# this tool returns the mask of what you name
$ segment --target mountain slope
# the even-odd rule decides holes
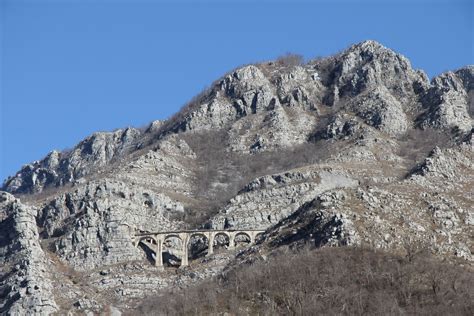
[[[406,58],[374,41],[366,41],[350,47],[337,55],[302,63],[296,56],[287,56],[274,61],[241,67],[223,76],[167,121],[154,121],[144,130],[129,128],[91,135],[67,152],[53,151],[43,159],[24,166],[18,173],[4,182],[2,190],[15,194],[35,209],[40,240],[46,255],[53,259],[55,270],[74,271],[90,281],[80,289],[73,282],[54,294],[60,309],[68,310],[89,291],[101,290],[107,296],[92,304],[78,303],[80,309],[100,310],[107,301],[126,309],[134,304],[123,300],[145,296],[132,291],[139,283],[155,292],[154,282],[163,282],[162,287],[173,285],[169,275],[150,272],[144,250],[131,246],[134,231],[163,231],[199,228],[258,228],[267,230],[259,247],[270,252],[279,247],[310,243],[319,247],[327,245],[364,245],[400,252],[407,240],[421,242],[434,253],[445,258],[472,261],[474,210],[472,191],[474,184],[473,94],[474,66],[469,66],[439,75],[429,82],[423,71],[413,69]],[[228,254],[197,266],[199,280],[223,269],[233,254]],[[172,282],[193,282],[186,273]],[[5,224],[14,215],[2,210]],[[114,274],[98,274],[105,267],[110,267]],[[194,249],[202,248],[202,241],[192,241]],[[117,277],[124,291],[117,293]],[[137,270],[129,268],[130,262],[137,262]],[[65,277],[73,275],[63,271]]]

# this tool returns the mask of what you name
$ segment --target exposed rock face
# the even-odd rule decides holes
[[[233,260],[234,253],[225,251],[207,258],[202,257],[206,241],[202,238],[191,241],[192,269],[173,274],[158,271],[152,266],[155,256],[149,248],[133,245],[134,233],[200,228],[242,228],[267,230],[256,249],[270,252],[283,245],[296,246],[307,242],[317,246],[361,245],[387,249],[402,249],[407,241],[417,241],[441,256],[472,261],[474,212],[472,190],[474,179],[473,97],[474,67],[470,66],[438,76],[430,82],[422,71],[412,69],[406,58],[373,41],[366,41],[352,46],[338,55],[299,64],[285,59],[241,67],[225,75],[169,120],[153,122],[144,130],[129,128],[106,133],[95,133],[67,152],[54,151],[42,160],[27,165],[4,183],[3,190],[22,196],[30,205],[23,205],[7,192],[1,195],[0,259],[2,263],[2,313],[48,313],[103,312],[134,307],[133,301],[166,286],[180,286],[215,275]],[[180,262],[180,239],[173,237],[165,242],[165,262],[172,265]],[[216,241],[216,248],[230,242],[221,236]]]
[[[417,169],[412,177],[414,179],[439,178],[443,178],[451,180],[462,179],[470,174],[462,174],[460,171],[464,169],[470,169],[474,168],[472,156],[469,152],[457,149],[448,149],[442,150],[438,147],[435,147],[429,155]],[[466,149],[470,149],[466,145]]]
[[[288,217],[276,224],[267,234],[266,239],[268,239],[270,246],[276,247],[289,244],[295,244],[309,240],[317,246],[331,246],[354,245],[361,243],[353,222],[346,213],[339,213],[335,211],[327,210],[331,206],[339,204],[347,198],[346,192],[338,190],[333,190],[319,195],[318,197],[303,204],[293,213]]]
[[[0,206],[2,218],[0,224],[0,264],[1,268],[0,297],[0,313],[12,315],[43,315],[57,312],[58,308],[54,300],[49,276],[48,261],[40,245],[36,221],[36,210],[22,204],[11,195],[5,192],[0,192]]]
[[[327,101],[331,104],[335,104],[343,99],[353,97],[365,91],[369,91],[374,87],[384,88],[403,104],[407,107],[411,105],[416,99],[416,94],[426,89],[429,85],[426,75],[420,71],[416,71],[412,69],[409,61],[403,56],[398,54],[374,41],[366,41],[353,46],[339,55],[333,58],[331,65],[333,69],[328,77],[333,79],[328,82],[329,88]]]
[[[42,191],[45,187],[65,185],[83,177],[91,172],[96,168],[106,166],[112,159],[122,157],[125,153],[129,153],[140,133],[137,129],[130,128],[122,130],[118,130],[114,132],[98,132],[87,138],[77,145],[74,149],[69,152],[63,152],[53,151],[46,156],[43,160],[34,162],[23,167],[16,175],[5,182],[4,186],[4,190],[14,193],[32,193]]]
[[[285,173],[262,177],[256,179],[243,188],[241,192],[231,200],[227,206],[223,209],[222,213],[213,218],[211,222],[211,227],[215,229],[234,228],[244,228],[265,229],[293,213],[303,204],[309,201],[317,195],[325,191],[340,187],[354,187],[358,185],[358,182],[336,171],[318,170],[315,168],[307,168],[304,170],[292,170]]]
[[[233,74],[226,76],[224,80],[221,83],[221,89],[225,91],[227,97],[237,101],[234,103],[238,114],[244,116],[250,114],[254,114],[266,110],[270,104],[274,96],[274,92],[270,83],[260,69],[252,65],[236,70]]]
[[[231,150],[240,152],[251,153],[270,151],[275,151],[279,149],[305,143],[312,130],[317,120],[315,116],[309,114],[303,110],[299,109],[287,108],[277,104],[274,109],[267,112],[246,117],[239,120],[232,125],[229,134],[231,146]]]
[[[457,71],[444,73],[432,80],[432,85],[425,97],[424,102],[428,110],[423,117],[422,125],[427,126],[431,126],[439,128],[456,128],[465,131],[470,131],[473,124],[472,117],[468,114],[469,109],[473,107],[473,101],[472,96],[474,77],[474,66],[468,66]]]
[[[364,120],[366,124],[373,126],[393,136],[402,135],[407,129],[409,124],[407,116],[403,110],[401,103],[382,86],[374,89],[358,96],[351,100],[349,105],[353,112],[355,113]]]
[[[71,193],[67,193],[55,199],[43,209],[40,223],[45,229],[45,237],[58,237],[53,244],[54,252],[75,268],[81,270],[109,264],[139,259],[142,255],[132,244],[132,233],[137,229],[150,231],[165,230],[171,230],[179,226],[166,217],[173,216],[173,212],[183,211],[182,205],[163,195],[147,192],[141,187],[114,181],[106,181],[98,183],[93,182]]]

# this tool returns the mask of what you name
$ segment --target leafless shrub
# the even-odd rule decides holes
[[[422,161],[435,146],[443,147],[447,146],[452,140],[451,135],[442,131],[436,130],[431,128],[421,129],[415,128],[407,131],[404,135],[399,138],[399,142],[400,146],[397,154],[406,160],[408,169],[412,168]]]
[[[414,261],[416,258],[422,255],[428,255],[428,244],[426,241],[422,240],[418,240],[411,238],[407,237],[402,239],[402,246],[405,251],[406,259],[410,262]]]
[[[281,66],[288,67],[292,67],[297,66],[303,64],[304,60],[303,56],[298,54],[290,53],[286,53],[286,54],[277,58],[276,63]]]
[[[183,138],[196,154],[199,165],[195,175],[197,179],[195,197],[200,200],[185,217],[185,222],[195,224],[202,223],[219,209],[244,186],[253,179],[264,175],[277,173],[319,162],[329,157],[334,151],[329,143],[323,141],[295,146],[290,148],[282,148],[275,152],[270,151],[252,154],[251,156],[237,152],[228,151],[229,146],[227,133],[223,130],[188,133],[182,134]]]
[[[378,251],[356,248],[326,248],[313,250],[306,248],[298,252],[283,251],[265,261],[258,261],[250,265],[237,267],[215,279],[184,289],[164,292],[159,296],[145,301],[138,309],[142,314],[149,315],[159,313],[169,315],[213,315],[227,312],[236,315],[258,314],[265,315],[289,314],[293,315],[338,314],[351,315],[419,314],[423,315],[442,314],[471,315],[474,311],[474,279],[471,271],[452,264],[444,263],[431,256],[415,256],[411,261],[404,257]]]

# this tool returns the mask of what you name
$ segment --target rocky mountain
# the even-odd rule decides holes
[[[303,62],[297,56],[289,55],[274,61],[244,66],[229,72],[192,100],[174,116],[164,121],[154,121],[144,130],[129,128],[92,134],[67,152],[53,151],[41,160],[26,165],[2,185],[0,244],[1,262],[0,313],[13,314],[27,313],[125,311],[132,310],[139,300],[164,288],[190,284],[210,277],[235,264],[235,252],[225,251],[204,259],[197,256],[190,268],[173,273],[154,268],[146,251],[133,245],[135,232],[152,232],[202,228],[211,229],[264,229],[265,233],[253,249],[265,254],[281,247],[311,244],[317,247],[353,245],[400,252],[408,242],[421,244],[437,256],[471,266],[473,259],[474,189],[474,65],[442,74],[429,81],[423,71],[413,69],[406,58],[374,41],[366,41],[354,45],[334,56]],[[191,241],[192,249],[202,249],[203,239]],[[169,240],[169,249],[178,242]]]

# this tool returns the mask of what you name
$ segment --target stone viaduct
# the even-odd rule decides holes
[[[207,255],[213,255],[214,242],[215,238],[220,235],[228,237],[229,243],[228,249],[235,249],[235,238],[242,235],[248,238],[251,244],[255,243],[257,235],[262,234],[265,230],[183,230],[181,231],[174,231],[150,233],[135,233],[133,239],[133,243],[136,248],[141,243],[142,243],[155,253],[155,266],[163,267],[163,252],[164,242],[169,238],[177,238],[181,241],[182,249],[182,253],[181,266],[188,266],[188,246],[191,238],[197,236],[204,237],[207,239],[208,249]]]

